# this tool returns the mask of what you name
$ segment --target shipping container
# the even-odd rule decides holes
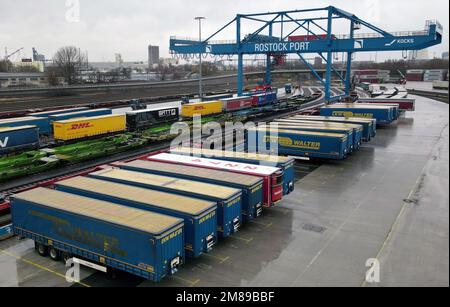
[[[221,170],[241,174],[251,175],[259,177],[263,179],[263,189],[264,193],[263,204],[266,207],[272,207],[281,201],[283,196],[283,184],[284,174],[282,170],[278,168],[265,166],[226,161],[215,159],[209,159],[172,154],[162,153],[161,154],[151,155],[145,158],[145,160],[177,164],[193,166],[210,169]]]
[[[226,99],[221,99],[221,100],[223,104],[223,108],[224,112],[231,112],[243,110],[248,109],[253,107],[253,101],[252,97],[241,96],[241,97],[230,98]]]
[[[372,106],[374,107],[366,106],[344,105],[332,105],[325,107],[321,108],[320,113],[321,116],[325,116],[342,117],[350,118],[354,117],[359,118],[371,118],[377,120],[377,125],[386,125],[390,124],[394,121],[394,117],[392,108],[388,107]]]
[[[222,113],[222,102],[220,101],[213,101],[209,102],[205,102],[191,103],[183,105],[182,106],[182,117],[189,118],[191,118],[195,116],[205,116],[218,114]]]
[[[333,159],[340,160],[347,158],[347,147],[348,137],[344,134],[326,133],[299,131],[283,129],[272,130],[269,128],[256,128],[248,130],[246,141],[248,147],[248,140],[256,140],[257,148],[252,148],[249,145],[249,151],[269,151],[277,154],[311,158]]]
[[[369,142],[373,138],[377,135],[377,130],[376,119],[353,118],[337,117],[313,116],[301,115],[297,115],[286,119],[289,120],[299,120],[314,121],[340,124],[361,125],[363,126],[363,141]]]
[[[122,169],[145,173],[161,175],[185,179],[228,187],[242,190],[242,213],[244,221],[248,221],[261,216],[263,203],[263,180],[259,177],[228,172],[183,165],[178,165],[166,163],[140,160],[136,160],[128,163],[116,163],[112,165]]]
[[[216,101],[224,99],[228,99],[233,97],[233,94],[231,93],[227,93],[225,94],[219,94],[213,95],[203,96],[202,100],[206,102],[209,101]]]
[[[106,268],[112,268],[120,270],[157,282],[166,276],[175,273],[184,260],[183,225],[183,220],[164,215],[152,213],[93,199],[53,190],[38,188],[12,196],[12,219],[14,233],[19,236],[34,240],[39,254],[44,256],[48,254],[54,260],[78,257]]]
[[[129,130],[133,131],[147,128],[156,125],[165,123],[174,122],[179,120],[179,107],[168,107],[170,108],[147,109],[134,111],[130,111],[126,113],[127,126]]]
[[[217,229],[220,237],[227,237],[238,231],[242,223],[242,190],[211,184],[161,175],[150,174],[120,169],[107,169],[89,174],[89,177],[102,180],[124,184],[164,192],[185,196],[212,202],[217,203]]]
[[[90,109],[87,107],[79,107],[75,108],[61,109],[57,110],[47,111],[32,113],[28,114],[28,116],[39,117],[43,117],[47,118],[52,115],[63,114],[75,112],[84,111]]]
[[[78,195],[92,198],[165,215],[183,219],[185,228],[185,248],[187,257],[198,257],[202,254],[210,251],[217,241],[217,205],[213,202],[207,201],[137,187],[85,177],[76,177],[71,179],[58,182],[54,185],[56,189],[62,191]]]
[[[55,140],[60,140],[65,141],[74,140],[106,134],[117,132],[121,132],[126,130],[126,115],[105,115],[96,117],[75,119],[53,122]]]
[[[101,108],[103,109],[82,110],[82,111],[66,113],[62,114],[51,115],[48,117],[51,125],[52,122],[58,121],[56,122],[72,119],[84,118],[88,118],[106,115],[111,115],[113,110],[105,108]]]
[[[11,128],[9,127],[30,126],[36,126],[39,130],[39,134],[42,135],[50,135],[51,133],[51,128],[46,118],[32,117],[19,117],[17,118],[0,119],[0,127]]]
[[[39,148],[39,129],[35,126],[21,126],[17,127],[8,128],[0,127],[0,156],[2,155],[20,151],[25,150],[30,150]]]
[[[253,97],[253,106],[257,107],[258,106],[262,106],[270,104],[276,103],[277,99],[277,93],[275,92],[269,92],[265,93],[257,94],[251,97]]]
[[[252,153],[239,152],[203,149],[189,148],[173,148],[169,151],[174,154],[195,156],[205,158],[218,159],[226,161],[238,162],[252,164],[262,165],[276,167],[282,169],[284,173],[284,185],[283,194],[287,195],[294,191],[295,181],[295,161],[293,158]]]
[[[361,144],[362,140],[362,132],[358,133],[355,133],[353,128],[339,127],[334,127],[331,125],[327,125],[326,123],[322,124],[306,123],[307,124],[299,123],[289,123],[277,122],[279,129],[288,130],[304,131],[313,132],[332,133],[343,134],[347,135],[348,139],[347,144],[347,152],[351,153],[360,149]]]

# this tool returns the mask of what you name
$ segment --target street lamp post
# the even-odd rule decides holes
[[[203,91],[202,64],[202,53],[200,53],[199,58],[199,96],[201,100],[203,97]],[[202,40],[202,20],[207,19],[204,17],[195,17],[195,21],[196,19],[199,23],[199,41],[201,44]]]

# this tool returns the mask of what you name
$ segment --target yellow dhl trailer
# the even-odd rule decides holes
[[[189,118],[191,118],[197,115],[205,116],[210,115],[222,113],[222,102],[220,101],[211,101],[209,102],[202,102],[186,104],[182,106],[182,117]]]
[[[87,118],[80,118],[61,121],[57,121],[53,123],[54,129],[54,136],[55,140],[67,141],[90,137],[124,131],[126,130],[126,115],[106,115]]]

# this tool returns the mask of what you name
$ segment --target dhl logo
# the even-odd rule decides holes
[[[266,136],[264,140],[265,142],[272,143],[277,143],[282,146],[285,147],[296,148],[314,150],[320,150],[321,146],[321,142],[301,141],[297,140],[293,141],[292,139],[285,137],[280,137]]]
[[[172,239],[182,234],[182,229],[180,229],[176,231],[165,237],[161,240],[161,244],[165,244],[166,243]]]
[[[201,224],[212,218],[216,215],[216,212],[214,211],[206,215],[199,220],[199,224]]]
[[[373,114],[369,113],[356,113],[349,111],[334,111],[333,114],[333,116],[350,118],[354,117],[367,118],[373,118]]]
[[[203,106],[195,106],[194,110],[197,111],[201,110],[205,110],[206,108]]]
[[[70,130],[79,130],[83,129],[92,128],[93,126],[92,124],[88,122],[89,123],[82,123],[76,124],[72,124]]]

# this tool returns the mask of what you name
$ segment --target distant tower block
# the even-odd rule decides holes
[[[152,68],[152,66],[159,63],[159,56],[160,58],[159,51],[159,46],[155,46],[149,45],[148,50],[148,62],[149,68]]]

